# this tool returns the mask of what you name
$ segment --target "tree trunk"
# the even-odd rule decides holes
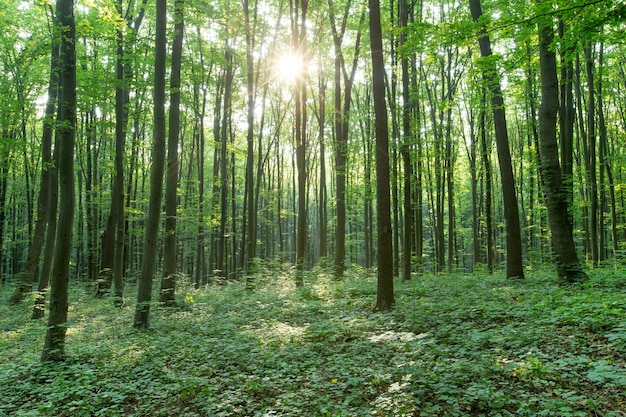
[[[41,254],[46,238],[46,231],[48,223],[48,214],[50,210],[50,195],[52,191],[50,187],[52,166],[52,145],[54,118],[58,101],[59,79],[58,74],[60,50],[56,41],[51,48],[51,67],[47,99],[43,124],[41,148],[41,157],[42,161],[40,193],[38,198],[37,219],[32,240],[27,259],[21,276],[22,281],[15,290],[10,301],[16,303],[22,300],[31,291],[40,262]]]
[[[184,18],[183,14],[184,0],[176,0],[174,5],[175,33],[173,41],[170,80],[170,98],[167,167],[166,178],[165,211],[164,249],[163,272],[159,298],[159,302],[168,305],[173,305],[175,301],[175,287],[178,270],[176,225],[177,219],[178,196],[177,192],[179,184],[179,159],[178,155],[180,122],[180,95]]]
[[[250,21],[251,17],[248,0],[243,0],[243,5],[246,39],[246,57],[247,79],[247,146],[246,165],[245,184],[247,207],[245,218],[247,240],[245,250],[245,268],[249,271],[256,257],[256,241],[257,215],[254,203],[255,199],[254,176],[254,116],[256,97],[256,93],[254,87],[254,63],[255,35]],[[256,19],[256,12],[253,17]]]
[[[115,111],[116,118],[115,123],[115,156],[114,160],[115,172],[111,200],[110,218],[114,228],[114,237],[109,235],[109,240],[114,241],[113,248],[113,264],[114,304],[120,308],[124,303],[124,254],[125,226],[124,203],[124,159],[129,96],[128,91],[124,52],[124,36],[122,31],[118,29],[117,34],[117,53],[116,72],[117,84],[116,88]],[[118,15],[122,16],[122,0],[117,0]]]
[[[307,114],[306,109],[306,69],[303,65],[302,72],[296,80],[295,89],[295,135],[297,178],[297,233],[295,259],[296,269],[296,286],[303,286],[303,273],[305,265],[305,254],[307,238],[307,221],[306,198],[307,188],[306,153]],[[306,54],[306,16],[308,5],[308,0],[290,0],[291,30],[292,49],[298,52],[305,60]]]
[[[65,359],[65,341],[68,306],[68,287],[72,246],[72,235],[75,199],[74,180],[74,153],[76,118],[76,63],[75,42],[76,38],[73,0],[57,0],[56,7],[56,12],[59,25],[62,29],[61,38],[60,63],[60,103],[57,121],[59,140],[59,190],[60,202],[59,217],[55,245],[55,260],[51,279],[50,312],[44,346],[42,352],[42,361],[59,361]]]
[[[502,185],[502,191],[504,203],[504,213],[506,225],[507,257],[507,278],[523,278],[524,274],[522,258],[522,247],[518,204],[510,152],[504,103],[495,61],[489,59],[492,55],[490,37],[486,34],[486,30],[483,26],[480,30],[480,36],[478,40],[482,57],[486,58],[483,70],[483,77],[490,92],[495,131],[495,135]],[[469,0],[470,8],[473,20],[478,22],[482,15],[481,0]]]
[[[154,122],[152,154],[152,163],[150,179],[150,191],[147,218],[145,230],[142,262],[138,285],[138,290],[134,321],[134,327],[138,329],[149,329],[149,315],[152,297],[153,278],[157,256],[157,248],[160,219],[164,169],[165,165],[166,120],[165,113],[165,97],[166,47],[167,13],[166,0],[156,0],[156,21],[154,75]]]
[[[388,311],[394,303],[393,274],[393,256],[392,241],[390,187],[389,142],[388,119],[385,96],[385,70],[383,58],[382,33],[380,7],[379,0],[369,0],[370,22],[370,39],[372,70],[372,83],[375,117],[376,143],[376,171],[378,243],[378,277],[376,311]]]
[[[401,58],[402,97],[403,103],[402,115],[403,129],[403,142],[401,146],[401,152],[403,164],[403,189],[404,197],[403,216],[404,214],[403,245],[402,280],[407,281],[411,279],[411,275],[413,240],[413,219],[412,186],[413,168],[410,154],[410,150],[414,141],[411,123],[411,118],[413,115],[413,107],[410,88],[409,60],[405,53]],[[400,38],[400,47],[404,48],[407,41],[407,35],[406,31],[408,26],[409,6],[407,0],[400,0],[400,26],[404,29],[401,33]]]
[[[604,110],[603,82],[604,64],[604,44],[601,44],[599,58],[600,73],[598,81],[598,121],[601,173],[606,173],[606,178],[609,194],[611,222],[611,233],[612,247],[611,249],[614,258],[619,249],[619,242],[617,230],[618,223],[617,218],[615,188],[615,184],[611,164],[611,159],[608,153],[608,135]],[[600,202],[604,202],[606,198],[602,197]],[[604,184],[603,179],[600,183]],[[604,235],[604,230],[601,234]]]
[[[320,101],[319,114],[319,130],[320,152],[320,162],[319,173],[320,177],[319,192],[319,234],[319,244],[320,258],[325,260],[328,255],[327,243],[328,237],[328,195],[326,177],[326,154],[325,145],[326,105],[326,81],[323,82],[320,74],[319,89]]]
[[[493,211],[492,204],[493,200],[492,193],[492,169],[490,157],[492,147],[487,145],[486,122],[486,92],[483,88],[482,102],[480,110],[480,124],[481,146],[481,156],[485,171],[485,212],[486,256],[487,269],[489,274],[493,274],[494,264],[494,258],[495,250],[493,240]]]
[[[568,211],[567,195],[563,187],[558,152],[556,125],[559,102],[556,58],[555,54],[550,48],[553,38],[553,29],[545,17],[538,21],[541,86],[541,104],[539,110],[539,132],[541,161],[540,170],[545,192],[553,247],[556,257],[556,264],[559,277],[564,282],[577,282],[586,280],[587,276],[580,265],[573,241],[573,230]]]
[[[598,266],[599,260],[599,244],[598,240],[599,236],[598,225],[598,194],[597,171],[597,156],[596,158],[597,145],[595,115],[596,110],[595,83],[595,69],[594,64],[595,54],[590,40],[585,46],[584,51],[585,57],[588,88],[587,113],[587,141],[588,151],[586,159],[587,180],[589,185],[589,230],[591,249],[592,261],[595,266]]]

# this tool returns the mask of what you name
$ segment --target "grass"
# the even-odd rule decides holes
[[[340,283],[321,270],[310,273],[304,289],[296,290],[291,275],[269,271],[257,275],[255,291],[246,290],[244,283],[232,283],[195,290],[183,282],[179,287],[180,309],[153,308],[150,332],[132,330],[133,304],[117,310],[110,299],[95,300],[91,289],[77,284],[72,291],[67,343],[68,359],[61,364],[40,364],[39,358],[47,322],[29,320],[31,303],[8,307],[5,289],[0,306],[0,394],[0,416],[477,416],[626,416],[626,279],[616,271],[593,270],[588,285],[562,288],[549,273],[529,271],[525,281],[510,281],[498,276],[421,276],[407,283],[396,282],[396,305],[390,313],[374,313],[376,282],[371,272],[354,270]]]

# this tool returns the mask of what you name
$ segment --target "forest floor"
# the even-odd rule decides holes
[[[75,283],[70,299],[66,362],[58,364],[39,363],[47,321],[29,319],[32,301],[15,306],[6,305],[10,289],[5,287],[0,295],[0,416],[498,416],[626,416],[626,276],[617,270],[592,270],[590,282],[582,286],[558,287],[553,272],[527,270],[527,280],[510,281],[497,274],[422,276],[405,283],[396,282],[396,305],[390,313],[374,313],[376,281],[374,273],[353,269],[343,281],[335,281],[323,270],[309,272],[303,289],[295,289],[292,271],[266,270],[255,275],[255,290],[246,290],[244,283],[226,283],[196,290],[184,282],[178,286],[179,308],[152,308],[150,331],[135,331],[131,326],[134,308],[132,288],[129,284],[127,308],[115,308],[111,298],[93,299],[93,287]]]

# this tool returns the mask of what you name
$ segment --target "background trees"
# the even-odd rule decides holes
[[[135,0],[123,10],[115,0],[100,0],[76,6],[77,102],[76,149],[74,173],[76,214],[72,221],[71,276],[94,281],[116,252],[116,274],[134,284],[145,264],[147,276],[163,271],[165,259],[177,261],[166,269],[193,278],[195,285],[239,277],[255,261],[311,267],[321,257],[334,259],[337,273],[357,265],[370,267],[388,256],[372,238],[383,225],[374,220],[380,195],[371,186],[382,176],[372,158],[376,151],[370,52],[367,6],[363,0],[241,2],[194,2],[185,5],[185,33],[175,27],[182,22],[173,11],[180,3],[170,3],[166,22],[159,21],[159,36],[182,41],[179,87],[174,66],[163,69],[164,86],[155,84],[156,9]],[[599,267],[619,259],[626,240],[624,194],[625,69],[622,43],[624,6],[619,1],[483,2],[488,17],[473,23],[467,2],[448,0],[381,3],[384,94],[388,107],[390,202],[394,273],[403,265],[404,280],[417,272],[470,271],[482,267],[498,269],[512,259],[508,207],[499,184],[514,181],[522,233],[521,266],[532,266],[553,259],[547,207],[557,192],[538,180],[551,155],[538,152],[545,134],[545,105],[538,117],[540,86],[547,80],[539,59],[539,39],[544,52],[554,54],[557,94],[553,118],[560,174],[572,234],[572,250],[586,267]],[[41,243],[40,220],[47,216],[34,202],[46,196],[46,174],[61,166],[51,162],[47,144],[50,126],[44,110],[50,82],[50,27],[44,20],[50,13],[43,3],[4,2],[0,19],[16,35],[2,40],[0,83],[0,239],[2,283],[15,285],[23,297],[37,280],[45,284],[48,267],[36,249]],[[164,247],[162,218],[146,215],[163,211],[159,176],[151,177],[154,132],[163,132],[159,120],[177,134],[178,163],[168,171],[170,205],[167,218],[176,222],[175,240]],[[485,102],[499,94],[482,90],[482,74],[500,77],[506,109],[495,103],[493,109],[506,115],[513,181],[502,173],[494,132],[500,124],[485,109]],[[483,26],[494,45],[492,58],[479,59],[477,36]],[[162,87],[173,95],[162,102],[171,117],[153,118]],[[179,124],[176,128],[174,97],[180,95]],[[111,221],[117,232],[109,224],[110,213],[124,213]],[[40,265],[36,279],[30,278],[34,265]],[[545,31],[536,29],[543,18]]]

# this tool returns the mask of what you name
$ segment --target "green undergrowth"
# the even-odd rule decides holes
[[[131,329],[134,304],[117,310],[110,299],[94,299],[92,291],[76,284],[70,298],[66,362],[46,365],[39,362],[47,322],[29,320],[32,302],[8,307],[4,290],[0,307],[0,416],[448,416],[626,416],[626,277],[615,271],[592,270],[590,282],[582,286],[562,287],[551,274],[527,270],[527,280],[507,280],[500,276],[478,276],[452,275],[415,277],[411,282],[396,282],[396,304],[390,313],[374,313],[376,281],[374,273],[353,269],[343,281],[335,281],[322,269],[307,274],[303,289],[295,289],[292,273],[263,270],[254,277],[255,289],[247,290],[244,283],[228,283],[195,290],[183,281],[178,287],[178,308],[152,308],[150,332]]]

